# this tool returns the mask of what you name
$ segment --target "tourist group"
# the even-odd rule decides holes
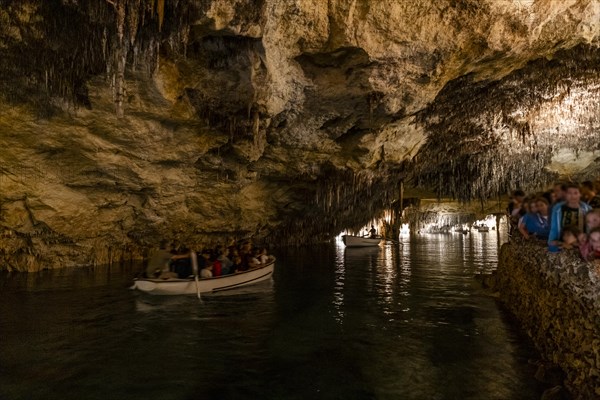
[[[556,183],[550,191],[529,196],[520,190],[514,191],[507,210],[510,217],[511,233],[513,237],[520,235],[526,240],[541,240],[547,243],[549,251],[556,252],[562,249],[577,249],[584,260],[591,261],[600,258],[600,198],[597,194],[600,190],[600,182],[587,181],[580,185],[576,183]]]
[[[147,278],[170,279],[174,278],[185,279],[195,274],[193,260],[197,257],[197,266],[200,278],[212,278],[242,272],[268,264],[273,259],[268,254],[266,248],[253,247],[251,241],[244,241],[239,244],[232,244],[227,247],[218,244],[212,248],[205,248],[199,252],[200,256],[196,257],[197,253],[184,246],[171,245],[171,250],[167,250],[167,241],[161,241],[160,250],[152,255],[148,262],[145,274]]]

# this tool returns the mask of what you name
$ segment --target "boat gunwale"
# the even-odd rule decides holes
[[[273,271],[269,271],[269,272],[257,277],[250,280],[234,284],[224,286],[217,288],[212,289],[211,292],[215,292],[224,291],[235,289],[242,286],[245,286],[255,281],[260,280],[264,278],[273,274]]]

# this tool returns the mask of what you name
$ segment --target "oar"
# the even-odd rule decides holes
[[[202,301],[200,292],[198,276],[199,271],[198,268],[197,256],[193,249],[190,253],[190,258],[191,258],[194,275],[197,296],[200,301]]]

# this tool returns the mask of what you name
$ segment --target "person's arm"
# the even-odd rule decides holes
[[[560,239],[560,221],[561,203],[557,203],[553,208],[551,216],[550,226],[550,230],[548,238],[548,247],[549,251],[554,252],[558,252],[560,249],[557,244]]]
[[[524,239],[529,239],[530,237],[530,235],[528,231],[527,232],[526,224],[527,216],[525,216],[519,220],[518,229],[521,234],[522,234]]]

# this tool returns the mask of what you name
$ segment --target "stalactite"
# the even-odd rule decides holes
[[[597,113],[588,109],[599,102],[600,92],[595,84],[598,57],[584,57],[587,49],[583,47],[572,56],[549,67],[543,61],[517,72],[505,80],[496,82],[469,82],[468,78],[459,79],[444,90],[430,107],[419,115],[418,120],[430,134],[427,144],[419,152],[428,162],[415,161],[412,180],[421,185],[434,187],[440,196],[450,195],[465,200],[482,197],[487,198],[503,194],[520,185],[530,187],[543,186],[555,177],[546,169],[556,148],[572,148],[576,153],[580,148],[593,149],[600,146],[596,132],[599,126],[597,117],[595,123],[589,116],[598,116],[600,109],[596,106]],[[554,128],[559,126],[565,130],[559,136]],[[578,125],[572,121],[580,120],[585,115],[585,122]]]
[[[128,7],[127,17],[129,30],[128,33],[130,46],[134,47],[137,34],[139,19],[140,14],[143,15],[143,8],[140,12],[141,7],[140,6],[140,0],[129,0]]]
[[[158,24],[159,32],[162,31],[163,22],[164,20],[165,4],[165,0],[157,0],[157,6]]]
[[[197,20],[201,7],[192,0],[180,0],[172,2],[161,0],[99,0],[53,1],[33,0],[27,2],[43,24],[39,24],[40,31],[24,31],[23,46],[19,47],[19,52],[4,59],[15,60],[23,65],[10,65],[16,71],[23,70],[27,79],[22,80],[27,96],[20,96],[24,102],[33,101],[39,106],[52,107],[54,97],[61,97],[63,101],[76,107],[80,101],[90,102],[79,95],[85,91],[86,84],[92,77],[105,74],[107,81],[111,82],[117,116],[123,114],[126,94],[125,81],[128,68],[136,68],[141,65],[148,66],[147,73],[153,73],[158,64],[160,44],[165,41],[174,42],[170,51],[185,53],[188,45],[190,21]],[[39,62],[34,65],[19,55],[24,52],[33,53]],[[42,99],[34,100],[30,98],[43,95]]]

